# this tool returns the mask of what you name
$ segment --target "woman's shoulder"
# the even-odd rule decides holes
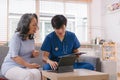
[[[18,32],[16,32],[16,34],[15,32],[10,40],[9,45],[9,46],[13,46],[15,44],[19,44],[21,41],[21,39]]]
[[[15,32],[13,35],[13,37],[21,37],[19,35],[21,34],[19,32]]]
[[[16,36],[20,35],[20,32],[15,32],[14,35],[18,35]]]
[[[13,35],[12,39],[20,39],[18,40],[22,39],[20,37],[20,33],[19,32],[15,32]]]

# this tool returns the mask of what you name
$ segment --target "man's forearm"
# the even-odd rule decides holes
[[[49,52],[47,52],[45,51],[43,55],[43,62],[44,60],[47,64],[49,60],[48,56],[49,58]]]
[[[75,53],[79,52],[79,49],[75,49],[74,51],[73,49],[73,53]]]

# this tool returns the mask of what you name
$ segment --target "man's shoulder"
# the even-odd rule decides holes
[[[52,38],[54,35],[54,31],[50,33],[45,37],[49,38]]]
[[[70,31],[66,31],[67,35],[67,36],[74,37],[75,35],[76,34]]]

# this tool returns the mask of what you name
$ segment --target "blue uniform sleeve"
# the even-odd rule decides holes
[[[80,47],[80,43],[75,34],[74,35],[74,39],[73,46],[73,50],[76,49],[78,49]]]
[[[46,37],[42,45],[41,50],[44,51],[50,52],[51,50],[51,39],[48,37]]]
[[[16,33],[15,33],[12,38],[9,45],[9,52],[12,58],[13,57],[19,56],[20,46],[21,39],[20,38],[18,34]]]

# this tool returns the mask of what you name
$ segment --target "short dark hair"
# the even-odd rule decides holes
[[[65,25],[67,25],[67,21],[66,17],[65,17],[62,15],[56,15],[52,18],[51,23],[53,28],[56,29],[60,29],[62,26],[63,25],[67,26]]]
[[[29,39],[34,39],[34,34],[29,34],[31,35],[26,34],[29,32],[29,26],[31,22],[31,20],[34,18],[32,17],[36,18],[36,19],[38,23],[38,18],[36,14],[26,13],[27,14],[23,14],[19,21],[15,32],[19,32],[20,34],[20,36],[22,40],[26,40],[26,37],[29,37]]]

